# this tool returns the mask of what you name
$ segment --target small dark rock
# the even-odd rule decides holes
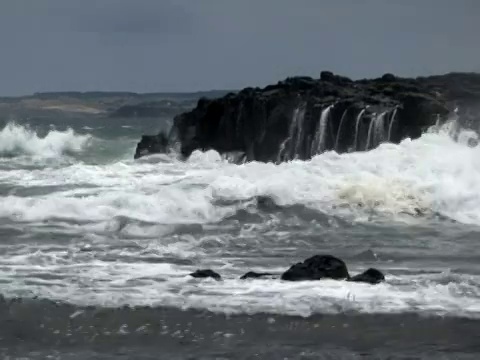
[[[140,142],[138,144],[135,152],[134,159],[137,159],[143,156],[159,153],[166,153],[169,145],[169,141],[167,135],[164,133],[160,133],[152,136],[148,135],[143,135]]]
[[[195,278],[212,278],[218,281],[221,280],[221,276],[219,274],[212,270],[208,269],[204,269],[200,270],[197,270],[189,275]]]
[[[370,284],[377,284],[384,281],[385,277],[383,273],[378,270],[373,268],[370,268],[364,272],[360,274],[356,275],[349,279],[349,281],[356,282],[362,282]]]
[[[243,280],[251,278],[260,278],[266,276],[272,276],[275,274],[267,273],[259,273],[251,271],[248,272],[239,278],[242,280]]]
[[[298,263],[290,267],[286,272],[282,274],[281,279],[289,281],[318,280],[323,278],[338,279],[345,279],[349,278],[348,271],[346,265],[342,260],[330,255],[316,255],[303,261],[305,262]]]

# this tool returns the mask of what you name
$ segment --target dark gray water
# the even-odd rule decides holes
[[[172,308],[124,308],[111,309],[92,307],[83,308],[37,300],[1,303],[0,314],[3,323],[9,323],[8,328],[2,327],[0,334],[4,342],[8,342],[9,348],[4,350],[3,355],[39,358],[74,359],[233,359],[285,359],[448,359],[476,359],[480,350],[480,338],[477,321],[457,318],[424,318],[413,314],[393,315],[363,315],[359,314],[315,315],[307,318],[292,316],[274,316],[266,314],[226,316],[209,312],[188,310],[184,311]]]
[[[445,129],[399,145],[385,144],[370,152],[346,154],[325,153],[307,162],[293,162],[280,165],[252,163],[239,166],[227,163],[217,153],[194,153],[186,163],[164,155],[133,161],[134,148],[141,134],[158,132],[164,124],[158,119],[135,120],[78,118],[72,119],[32,118],[27,121],[4,121],[0,131],[0,287],[4,299],[0,304],[0,344],[5,358],[61,359],[246,358],[444,359],[478,358],[480,301],[480,256],[476,250],[480,232],[480,150],[466,145],[472,134],[464,133],[454,142]],[[250,270],[280,273],[293,263],[322,252],[344,258],[352,274],[373,266],[385,272],[387,281],[377,286],[333,281],[288,283],[273,279],[240,281],[237,277]],[[224,281],[191,279],[187,274],[198,268],[211,268],[222,274]]]

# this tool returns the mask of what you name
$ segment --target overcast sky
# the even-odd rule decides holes
[[[30,94],[37,91],[86,90],[124,90],[144,92],[159,91],[185,91],[227,88],[234,89],[252,85],[265,85],[292,75],[307,75],[318,77],[321,70],[329,70],[355,78],[377,76],[387,72],[405,75],[443,73],[451,71],[480,71],[480,0],[0,0],[0,95]]]

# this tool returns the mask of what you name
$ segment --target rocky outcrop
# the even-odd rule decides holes
[[[158,135],[143,135],[140,142],[137,146],[136,151],[134,155],[134,159],[136,159],[149,154],[164,153],[168,152],[169,142],[168,137],[161,133]]]
[[[339,280],[350,278],[346,265],[342,260],[330,255],[316,255],[311,257],[300,263],[295,264],[282,274],[281,279],[289,281],[319,280],[325,278]]]
[[[217,273],[214,271],[210,269],[200,269],[202,270],[197,270],[189,275],[192,277],[197,278],[212,278],[215,280],[219,281],[221,280],[221,276]]]
[[[417,80],[431,91],[440,95],[441,99],[446,103],[449,109],[455,109],[457,121],[460,127],[474,130],[480,132],[480,74],[476,73],[452,73],[440,76],[421,77]]]
[[[251,279],[256,279],[264,277],[270,277],[274,275],[275,274],[269,273],[259,273],[251,271],[248,272],[239,278],[242,280]]]
[[[354,276],[348,279],[349,281],[356,282],[362,282],[372,284],[377,284],[385,280],[385,278],[383,274],[378,270],[373,268],[369,268],[364,272],[360,274]]]
[[[177,116],[169,135],[157,135],[168,137],[168,149],[176,149],[186,158],[195,150],[215,150],[223,154],[236,153],[236,162],[247,161],[280,162],[295,159],[308,159],[317,154],[330,150],[339,152],[362,151],[374,148],[383,142],[397,143],[406,138],[417,138],[429,127],[446,119],[453,109],[464,106],[470,123],[479,123],[478,112],[466,110],[480,101],[480,74],[451,74],[413,79],[399,78],[391,74],[386,74],[378,79],[354,81],[328,72],[322,72],[320,78],[294,77],[263,88],[246,88],[236,94],[228,94],[218,99],[200,99],[193,110]],[[139,143],[136,153],[147,154],[157,151],[144,150],[144,143]]]
[[[344,280],[354,282],[360,282],[374,285],[379,283],[385,281],[385,277],[383,273],[377,269],[371,268],[360,274],[350,277],[347,267],[344,261],[331,255],[315,255],[301,262],[297,263],[293,265],[280,276],[281,280],[288,281],[312,281],[324,279]],[[202,269],[190,274],[193,278],[213,278],[217,280],[221,280],[221,276],[213,270],[207,269]],[[260,273],[250,271],[240,277],[241,280],[256,279],[266,277],[273,278],[275,274],[266,272]]]

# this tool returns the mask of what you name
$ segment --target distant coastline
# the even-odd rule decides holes
[[[211,90],[209,91],[187,92],[165,92],[149,93],[93,91],[89,92],[70,91],[60,92],[41,92],[23,96],[6,96],[0,97],[0,115],[6,116],[13,115],[27,115],[40,112],[48,113],[52,112],[86,116],[91,116],[133,118],[151,117],[174,116],[194,108],[199,98],[217,98],[236,91],[226,90]]]

